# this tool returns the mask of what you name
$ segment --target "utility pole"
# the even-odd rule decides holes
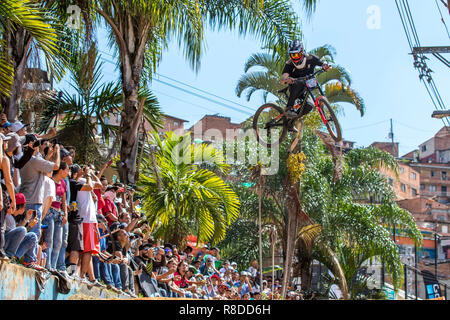
[[[392,154],[395,159],[395,147],[394,140],[393,125],[393,121],[391,117],[390,122],[391,127],[390,129],[389,138],[391,138],[392,150]],[[393,240],[395,244],[396,242],[396,235],[395,237],[396,232],[395,223],[393,226]]]
[[[435,276],[437,280],[438,274],[437,259],[438,251],[437,244],[438,242],[437,237],[438,239],[437,230],[437,224],[435,228],[434,240],[435,244],[434,252],[435,258],[434,260],[435,264]]]
[[[418,275],[417,277],[418,264],[417,257],[418,259],[417,250],[417,245],[416,243],[414,247],[415,253],[414,257],[415,269],[415,299],[418,300]]]

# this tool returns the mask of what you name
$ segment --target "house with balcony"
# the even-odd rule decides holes
[[[437,201],[444,204],[450,204],[450,163],[413,163],[408,164],[414,169],[420,173],[420,194],[424,197],[435,199]]]
[[[450,163],[450,126],[446,126],[441,129],[430,139],[419,145],[419,162],[424,163],[443,163],[447,164]]]

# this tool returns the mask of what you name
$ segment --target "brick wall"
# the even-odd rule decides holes
[[[420,173],[416,170],[412,168],[408,165],[398,161],[399,167],[399,173],[397,178],[393,171],[382,168],[381,173],[385,175],[392,187],[396,196],[396,200],[409,199],[417,197],[420,193]]]
[[[194,139],[201,139],[207,141],[220,141],[233,139],[234,137],[238,135],[239,129],[241,129],[241,124],[232,123],[230,118],[226,117],[206,115],[193,126],[189,130]]]

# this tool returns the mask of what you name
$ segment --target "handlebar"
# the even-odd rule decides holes
[[[303,82],[306,80],[310,79],[321,73],[325,72],[325,70],[321,69],[319,69],[319,70],[315,72],[311,75],[310,75],[303,77],[296,78],[294,79],[294,83],[298,83]]]

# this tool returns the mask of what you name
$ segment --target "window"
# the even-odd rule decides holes
[[[402,173],[403,174],[405,170],[404,169],[403,167],[400,167],[400,173]]]
[[[441,180],[447,180],[447,172],[446,171],[442,171],[441,174]]]
[[[441,191],[442,195],[447,195],[447,186],[441,186]]]
[[[430,203],[426,203],[426,207],[427,209],[431,209],[432,205]]]
[[[444,233],[448,233],[448,226],[442,226],[441,228],[441,232]]]
[[[435,171],[431,171],[430,174],[431,177],[435,177]]]
[[[420,184],[420,190],[425,190],[425,185],[424,184]]]
[[[436,192],[437,189],[435,185],[430,185],[429,187],[429,191],[432,192]]]
[[[414,188],[412,188],[412,196],[415,197],[417,196],[417,190]]]
[[[394,182],[392,178],[388,178],[388,182],[390,186],[393,186],[393,182]]]
[[[177,127],[179,126],[179,123],[176,121],[174,121],[173,124],[176,128]]]
[[[401,190],[402,192],[406,192],[406,185],[402,183],[401,184]]]
[[[411,178],[412,180],[416,180],[416,173],[412,172],[411,174]]]
[[[427,150],[426,145],[423,145],[421,149],[423,153],[424,152]]]

